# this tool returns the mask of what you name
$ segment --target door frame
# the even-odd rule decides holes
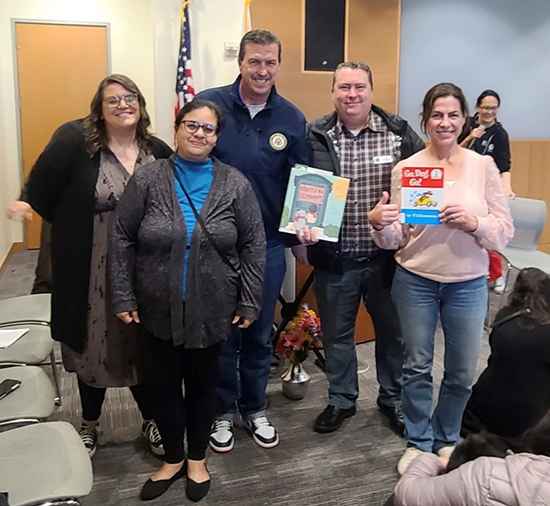
[[[21,104],[19,86],[19,78],[17,52],[17,40],[16,25],[19,23],[31,24],[52,25],[87,26],[102,27],[106,28],[107,42],[107,64],[108,74],[112,74],[111,29],[110,22],[94,22],[72,21],[50,20],[11,18],[12,42],[12,58],[14,81],[14,94],[16,109],[17,150],[19,173],[20,188],[22,188],[24,183],[21,122]],[[27,250],[27,228],[23,222],[23,244],[24,250]]]

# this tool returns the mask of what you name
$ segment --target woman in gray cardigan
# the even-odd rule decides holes
[[[260,313],[265,253],[265,238],[260,209],[248,180],[238,170],[210,157],[222,122],[222,112],[211,102],[196,99],[181,110],[176,119],[177,154],[166,160],[159,160],[136,172],[119,203],[112,233],[110,263],[114,304],[117,316],[127,324],[140,324],[149,347],[151,363],[147,381],[157,402],[155,418],[164,443],[166,459],[162,467],[143,487],[140,498],[147,500],[161,496],[175,480],[187,474],[186,496],[197,502],[209,492],[210,478],[205,463],[205,452],[214,415],[218,355],[222,342],[230,334],[232,325],[247,328]],[[184,461],[183,436],[187,430],[188,458]],[[185,385],[185,400],[181,388],[182,378]]]

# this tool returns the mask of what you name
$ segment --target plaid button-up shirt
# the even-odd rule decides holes
[[[341,176],[349,178],[350,183],[341,232],[342,257],[351,258],[371,258],[381,252],[372,239],[369,230],[367,214],[378,202],[384,190],[389,192],[391,187],[391,171],[401,157],[401,137],[391,132],[380,116],[371,111],[367,126],[355,135],[348,130],[338,118],[335,126],[328,132],[340,160]]]

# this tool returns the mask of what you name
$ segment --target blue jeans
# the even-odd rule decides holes
[[[392,293],[402,326],[404,347],[403,388],[402,406],[405,426],[405,436],[409,445],[427,452],[438,451],[441,447],[455,444],[459,439],[462,416],[470,394],[481,344],[488,293],[487,282],[484,276],[468,281],[452,283],[439,283],[414,274],[398,265],[394,279]],[[434,354],[434,339],[438,318],[440,318],[445,341],[444,374],[436,407],[432,415],[433,389],[432,369]]]
[[[285,275],[286,267],[284,247],[283,243],[268,243],[261,312],[257,320],[247,329],[242,330],[236,329],[223,344],[219,359],[219,378],[217,392],[218,397],[216,418],[232,420],[238,411],[246,421],[265,415],[265,393],[270,373],[272,350],[271,336],[276,304]]]
[[[315,292],[321,318],[326,364],[325,370],[329,384],[328,404],[343,409],[349,409],[355,405],[358,394],[357,359],[355,345],[355,325],[361,298],[372,319],[375,331],[375,350],[377,377],[379,384],[379,401],[390,407],[401,403],[402,364],[403,358],[402,351],[401,332],[397,315],[391,296],[391,282],[395,265],[393,253],[385,252],[371,260],[343,260],[343,275],[319,269],[315,270]]]

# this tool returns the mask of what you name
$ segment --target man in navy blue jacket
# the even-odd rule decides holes
[[[215,102],[223,111],[225,122],[213,154],[222,161],[240,169],[250,181],[260,204],[267,240],[267,260],[265,272],[262,310],[258,320],[248,328],[233,334],[223,345],[219,361],[219,379],[217,412],[210,439],[210,446],[217,452],[229,452],[234,446],[233,421],[236,414],[240,413],[247,429],[260,447],[271,448],[278,444],[279,438],[276,430],[266,417],[265,406],[265,393],[269,376],[272,351],[271,331],[276,304],[285,273],[284,240],[278,230],[290,169],[296,163],[308,163],[309,150],[305,135],[305,117],[297,108],[278,94],[274,86],[281,64],[281,43],[273,33],[263,30],[255,30],[247,33],[241,40],[238,59],[240,74],[234,84],[201,92],[197,97]]]

